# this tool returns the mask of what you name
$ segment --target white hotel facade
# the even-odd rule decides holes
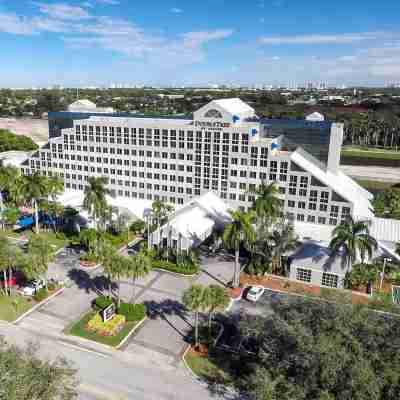
[[[277,182],[284,205],[284,213],[298,223],[333,226],[338,224],[349,215],[367,217],[373,217],[370,201],[373,196],[339,170],[341,148],[343,137],[343,125],[324,122],[260,120],[255,114],[254,109],[238,99],[213,100],[194,113],[192,118],[151,118],[112,113],[111,109],[101,110],[88,101],[79,101],[70,106],[69,112],[49,113],[49,142],[22,165],[22,173],[29,174],[39,171],[46,176],[59,176],[64,180],[66,190],[83,190],[88,177],[97,176],[107,177],[112,194],[129,202],[135,200],[161,200],[179,206],[200,195],[212,191],[233,208],[250,206],[253,199],[251,191],[263,182]]]

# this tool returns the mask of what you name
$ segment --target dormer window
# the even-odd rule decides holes
[[[222,114],[217,110],[215,109],[210,109],[204,114],[204,118],[223,118]]]

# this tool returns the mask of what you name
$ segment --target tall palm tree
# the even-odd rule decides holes
[[[372,222],[365,220],[355,221],[353,217],[347,217],[349,218],[335,228],[332,233],[332,238],[330,242],[329,247],[334,253],[338,253],[342,248],[344,252],[348,271],[355,262],[359,252],[363,264],[367,254],[369,258],[371,258],[374,250],[376,250],[378,246],[376,239],[370,235],[370,231],[369,228]]]
[[[128,262],[127,266],[128,271],[127,272],[128,276],[132,278],[133,289],[132,292],[132,301],[134,301],[135,295],[136,280],[147,275],[152,269],[152,263],[151,258],[147,255],[145,251],[142,250],[132,257],[127,258]]]
[[[234,271],[233,284],[235,288],[239,286],[240,276],[239,251],[241,245],[252,243],[255,241],[256,237],[252,224],[254,217],[253,213],[247,213],[240,211],[230,211],[232,222],[224,227],[223,240],[227,248],[235,251]]]
[[[230,298],[226,291],[224,287],[217,285],[211,285],[205,289],[205,304],[207,308],[209,314],[208,323],[209,331],[211,332],[212,317],[217,310],[226,308],[229,304]]]
[[[83,206],[90,214],[93,217],[96,227],[99,220],[104,214],[107,207],[107,202],[106,197],[110,192],[106,187],[107,182],[107,178],[103,177],[89,177],[84,191],[84,195]]]
[[[50,262],[54,259],[54,250],[49,242],[41,236],[37,235],[38,236],[31,236],[28,242],[28,247],[27,262],[24,268],[24,272],[28,278],[33,279],[40,277],[44,280],[47,289],[47,278],[48,266]]]
[[[101,246],[99,247],[98,256],[99,260],[104,268],[104,271],[108,278],[109,283],[108,286],[109,297],[112,297],[112,287],[111,280],[115,273],[114,265],[114,261],[117,255],[117,251],[114,246],[106,242],[101,242]]]
[[[279,215],[282,207],[281,202],[278,196],[279,192],[278,186],[274,183],[267,185],[264,181],[260,186],[250,192],[255,196],[255,200],[253,202],[252,208],[255,212],[258,220],[258,225],[264,226],[269,221],[274,222]]]
[[[195,284],[191,286],[183,293],[182,302],[189,310],[195,313],[195,347],[197,347],[199,343],[199,313],[206,310],[207,306],[206,289],[203,285]]]
[[[63,193],[64,191],[64,181],[59,178],[54,176],[49,178],[48,179],[48,193],[51,198],[53,202],[56,202],[57,196]]]
[[[17,184],[18,190],[24,197],[27,200],[33,204],[35,211],[35,221],[36,233],[39,233],[39,215],[38,210],[39,200],[43,198],[47,198],[49,194],[49,188],[48,179],[37,172],[35,174],[26,176],[22,176],[18,179]]]
[[[22,256],[22,253],[18,247],[14,245],[12,245],[6,237],[0,237],[0,271],[3,272],[4,282],[4,290],[6,294],[12,294],[12,287],[8,287],[8,281],[13,279],[13,269],[16,269],[20,264]]]
[[[7,167],[2,166],[1,168],[0,166],[0,212],[3,211],[4,205],[4,201],[3,196],[4,192],[10,192],[14,186],[15,186],[19,176],[20,176],[19,170],[17,168],[10,166],[5,166]]]
[[[285,274],[286,272],[286,268],[282,268],[282,256],[286,253],[293,250],[297,247],[298,243],[298,239],[295,233],[293,224],[287,222],[282,220],[270,235],[269,239],[272,245],[272,257],[275,262],[277,269]]]

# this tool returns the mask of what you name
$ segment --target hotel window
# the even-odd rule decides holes
[[[247,176],[247,172],[245,171],[240,171],[240,177],[246,178]]]
[[[300,189],[299,192],[299,196],[305,197],[306,195],[307,197],[307,190],[305,189]]]
[[[325,204],[320,204],[319,210],[323,212],[326,212],[327,210],[327,205]]]
[[[304,222],[305,217],[304,214],[297,214],[297,221]]]
[[[335,288],[337,288],[338,284],[338,275],[329,273],[323,272],[321,284],[324,286]]]
[[[288,168],[288,162],[281,162],[280,165],[280,173],[283,174],[287,174]]]
[[[316,203],[309,203],[309,207],[308,205],[309,210],[316,210],[316,205],[317,207]]]
[[[296,187],[297,185],[297,176],[293,175],[290,175],[290,179],[289,186],[292,187]]]
[[[296,195],[297,190],[295,189],[297,188],[294,188],[290,187],[289,190],[289,195]]]
[[[334,218],[337,218],[339,212],[339,208],[338,206],[332,205],[331,208],[330,212],[330,216]]]
[[[342,207],[342,216],[346,216],[350,215],[350,208],[348,207]]]
[[[295,207],[295,201],[289,200],[288,203],[288,207],[293,208]]]
[[[286,192],[286,188],[284,187],[279,187],[279,193],[281,194],[285,194]]]
[[[315,216],[313,215],[308,215],[307,220],[307,222],[311,223],[315,223]]]
[[[269,176],[269,180],[272,181],[276,181],[277,179],[277,175],[275,174],[270,174]]]
[[[304,202],[298,202],[298,208],[301,209],[305,209],[306,205],[306,203]]]
[[[300,281],[309,282],[307,283],[311,282],[311,277],[312,271],[309,269],[297,268],[296,271],[296,279]]]
[[[315,190],[311,190],[310,193],[310,201],[315,201],[316,203],[318,196],[318,192]]]
[[[326,218],[324,217],[318,217],[318,224],[320,224],[325,225],[326,223]]]
[[[308,177],[302,176],[300,179],[300,187],[303,188],[307,188],[308,182]]]
[[[337,219],[335,218],[330,218],[329,220],[329,224],[335,226],[333,225],[337,225]]]
[[[275,173],[277,172],[277,161],[271,161],[270,164],[270,172]]]
[[[328,203],[329,197],[329,192],[321,192],[320,196],[321,196],[320,202],[321,201],[323,203]]]

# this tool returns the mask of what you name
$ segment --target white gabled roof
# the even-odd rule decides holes
[[[353,204],[353,214],[360,217],[369,218],[374,216],[373,212],[373,208],[370,202],[372,195],[364,189],[360,187],[357,183],[341,172],[334,174],[326,169],[326,167],[319,161],[301,148],[299,148],[291,154],[291,159],[299,166],[313,175],[317,179],[327,186],[331,188],[339,195],[349,202]]]
[[[324,115],[318,112],[313,112],[315,113],[312,113],[307,116],[306,115],[306,120],[311,121],[324,121],[325,119]]]
[[[232,114],[254,113],[254,109],[240,99],[238,98],[230,98],[232,99],[227,99],[215,100],[211,102],[216,104],[227,111],[228,112]]]
[[[71,110],[73,110],[81,108],[92,109],[96,109],[96,104],[86,99],[80,99],[82,100],[78,100],[69,105],[68,109]]]

